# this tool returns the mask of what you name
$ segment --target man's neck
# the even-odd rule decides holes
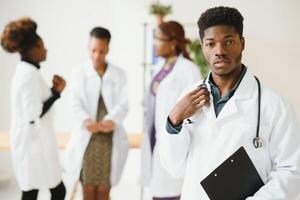
[[[232,72],[228,75],[221,76],[213,73],[212,76],[212,78],[214,82],[219,89],[221,97],[222,97],[228,93],[229,91],[233,89],[240,77],[242,73],[242,68],[243,70],[242,64],[241,66]]]

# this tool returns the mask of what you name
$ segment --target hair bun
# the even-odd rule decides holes
[[[32,37],[34,35],[36,35],[37,24],[33,20],[28,17],[24,17],[10,22],[5,26],[5,27],[3,32],[1,36],[1,44],[4,49],[9,52],[19,52],[26,48],[25,44],[26,44],[28,39]]]

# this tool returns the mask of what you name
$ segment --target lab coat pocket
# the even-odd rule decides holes
[[[26,125],[24,125],[24,137],[26,138],[25,140],[28,145],[31,141],[37,140],[36,139],[38,135],[37,126],[38,126],[36,122],[34,123],[26,123]]]
[[[192,116],[189,118],[184,120],[184,124],[191,133],[194,132],[199,133],[199,129],[200,128],[199,124],[203,121],[203,116],[202,112],[198,112],[196,113]],[[200,132],[204,132],[202,131],[200,131]],[[198,133],[197,135],[199,135]]]
[[[245,139],[244,144],[246,151],[250,157],[253,162],[258,162],[264,159],[267,153],[266,153],[268,148],[267,137],[267,126],[263,126],[263,125],[259,127],[259,136],[261,140],[261,147],[256,148],[254,145],[254,139],[256,136],[256,125],[252,125],[246,124],[248,125],[243,125],[243,135]]]
[[[20,128],[18,132],[19,132],[18,136],[14,139],[14,143],[16,156],[18,160],[20,166],[24,166],[25,165],[26,157],[28,156],[31,143],[37,138],[37,133],[36,129],[35,124],[27,123],[29,122],[25,122],[18,128]]]

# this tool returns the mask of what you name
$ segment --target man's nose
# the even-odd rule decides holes
[[[227,54],[227,50],[225,46],[226,45],[221,44],[217,44],[215,47],[215,56],[220,57],[224,56]]]

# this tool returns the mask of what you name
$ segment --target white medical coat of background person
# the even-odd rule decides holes
[[[111,120],[115,123],[116,127],[113,133],[113,140],[111,164],[111,173],[110,178],[112,187],[117,184],[121,176],[128,154],[129,146],[125,131],[122,123],[128,111],[128,104],[127,81],[126,74],[122,69],[111,64],[108,64],[105,72],[102,78],[98,74],[90,62],[74,70],[72,79],[70,83],[70,107],[72,115],[72,129],[69,142],[66,147],[64,167],[67,176],[67,180],[73,182],[79,179],[82,167],[82,163],[85,151],[89,143],[92,134],[84,127],[84,121],[89,118],[96,121],[99,97],[101,92],[108,114],[103,118],[106,120]]]
[[[257,149],[253,145],[253,139],[256,135],[258,96],[258,87],[253,75],[247,71],[235,93],[224,106],[216,119],[214,108],[211,95],[210,106],[204,107],[190,118],[195,123],[189,124],[183,124],[183,127],[179,134],[172,135],[165,132],[161,140],[159,154],[164,167],[175,177],[184,176],[184,182],[182,196],[182,200],[204,200],[209,199],[207,195],[199,183],[226,159],[236,151],[239,147],[243,146],[246,150],[254,164],[265,185],[252,197],[248,197],[247,200],[273,200],[294,199],[300,191],[300,131],[298,122],[291,108],[288,104],[282,97],[266,86],[262,85],[261,104],[261,109],[260,136],[263,142],[262,147]],[[195,89],[200,82],[189,89]],[[207,81],[206,84],[210,90],[210,86]]]
[[[180,55],[178,57],[173,69],[159,84],[156,94],[155,105],[151,105],[149,99],[152,98],[149,90],[146,99],[146,103],[145,130],[145,134],[141,149],[141,181],[143,186],[149,186],[153,196],[158,197],[171,197],[180,195],[181,193],[183,179],[174,179],[161,165],[158,154],[158,147],[161,135],[164,131],[166,118],[179,97],[186,87],[200,80],[201,79],[201,75],[197,65]],[[155,124],[156,136],[156,143],[154,147],[153,156],[151,152],[150,137],[151,130],[153,123]],[[158,73],[165,63],[164,58],[154,67],[153,78]]]
[[[61,176],[62,170],[59,162],[58,149],[52,123],[52,108],[40,119],[40,115],[42,114],[43,104],[52,94],[50,89],[44,81],[38,69],[34,65],[24,62],[22,62],[17,65],[15,73],[12,80],[11,97],[11,108],[12,115],[11,119],[10,138],[11,152],[13,165],[19,187],[23,191],[35,189],[47,188],[47,189],[56,187],[62,180]],[[35,123],[29,123],[33,121]]]

